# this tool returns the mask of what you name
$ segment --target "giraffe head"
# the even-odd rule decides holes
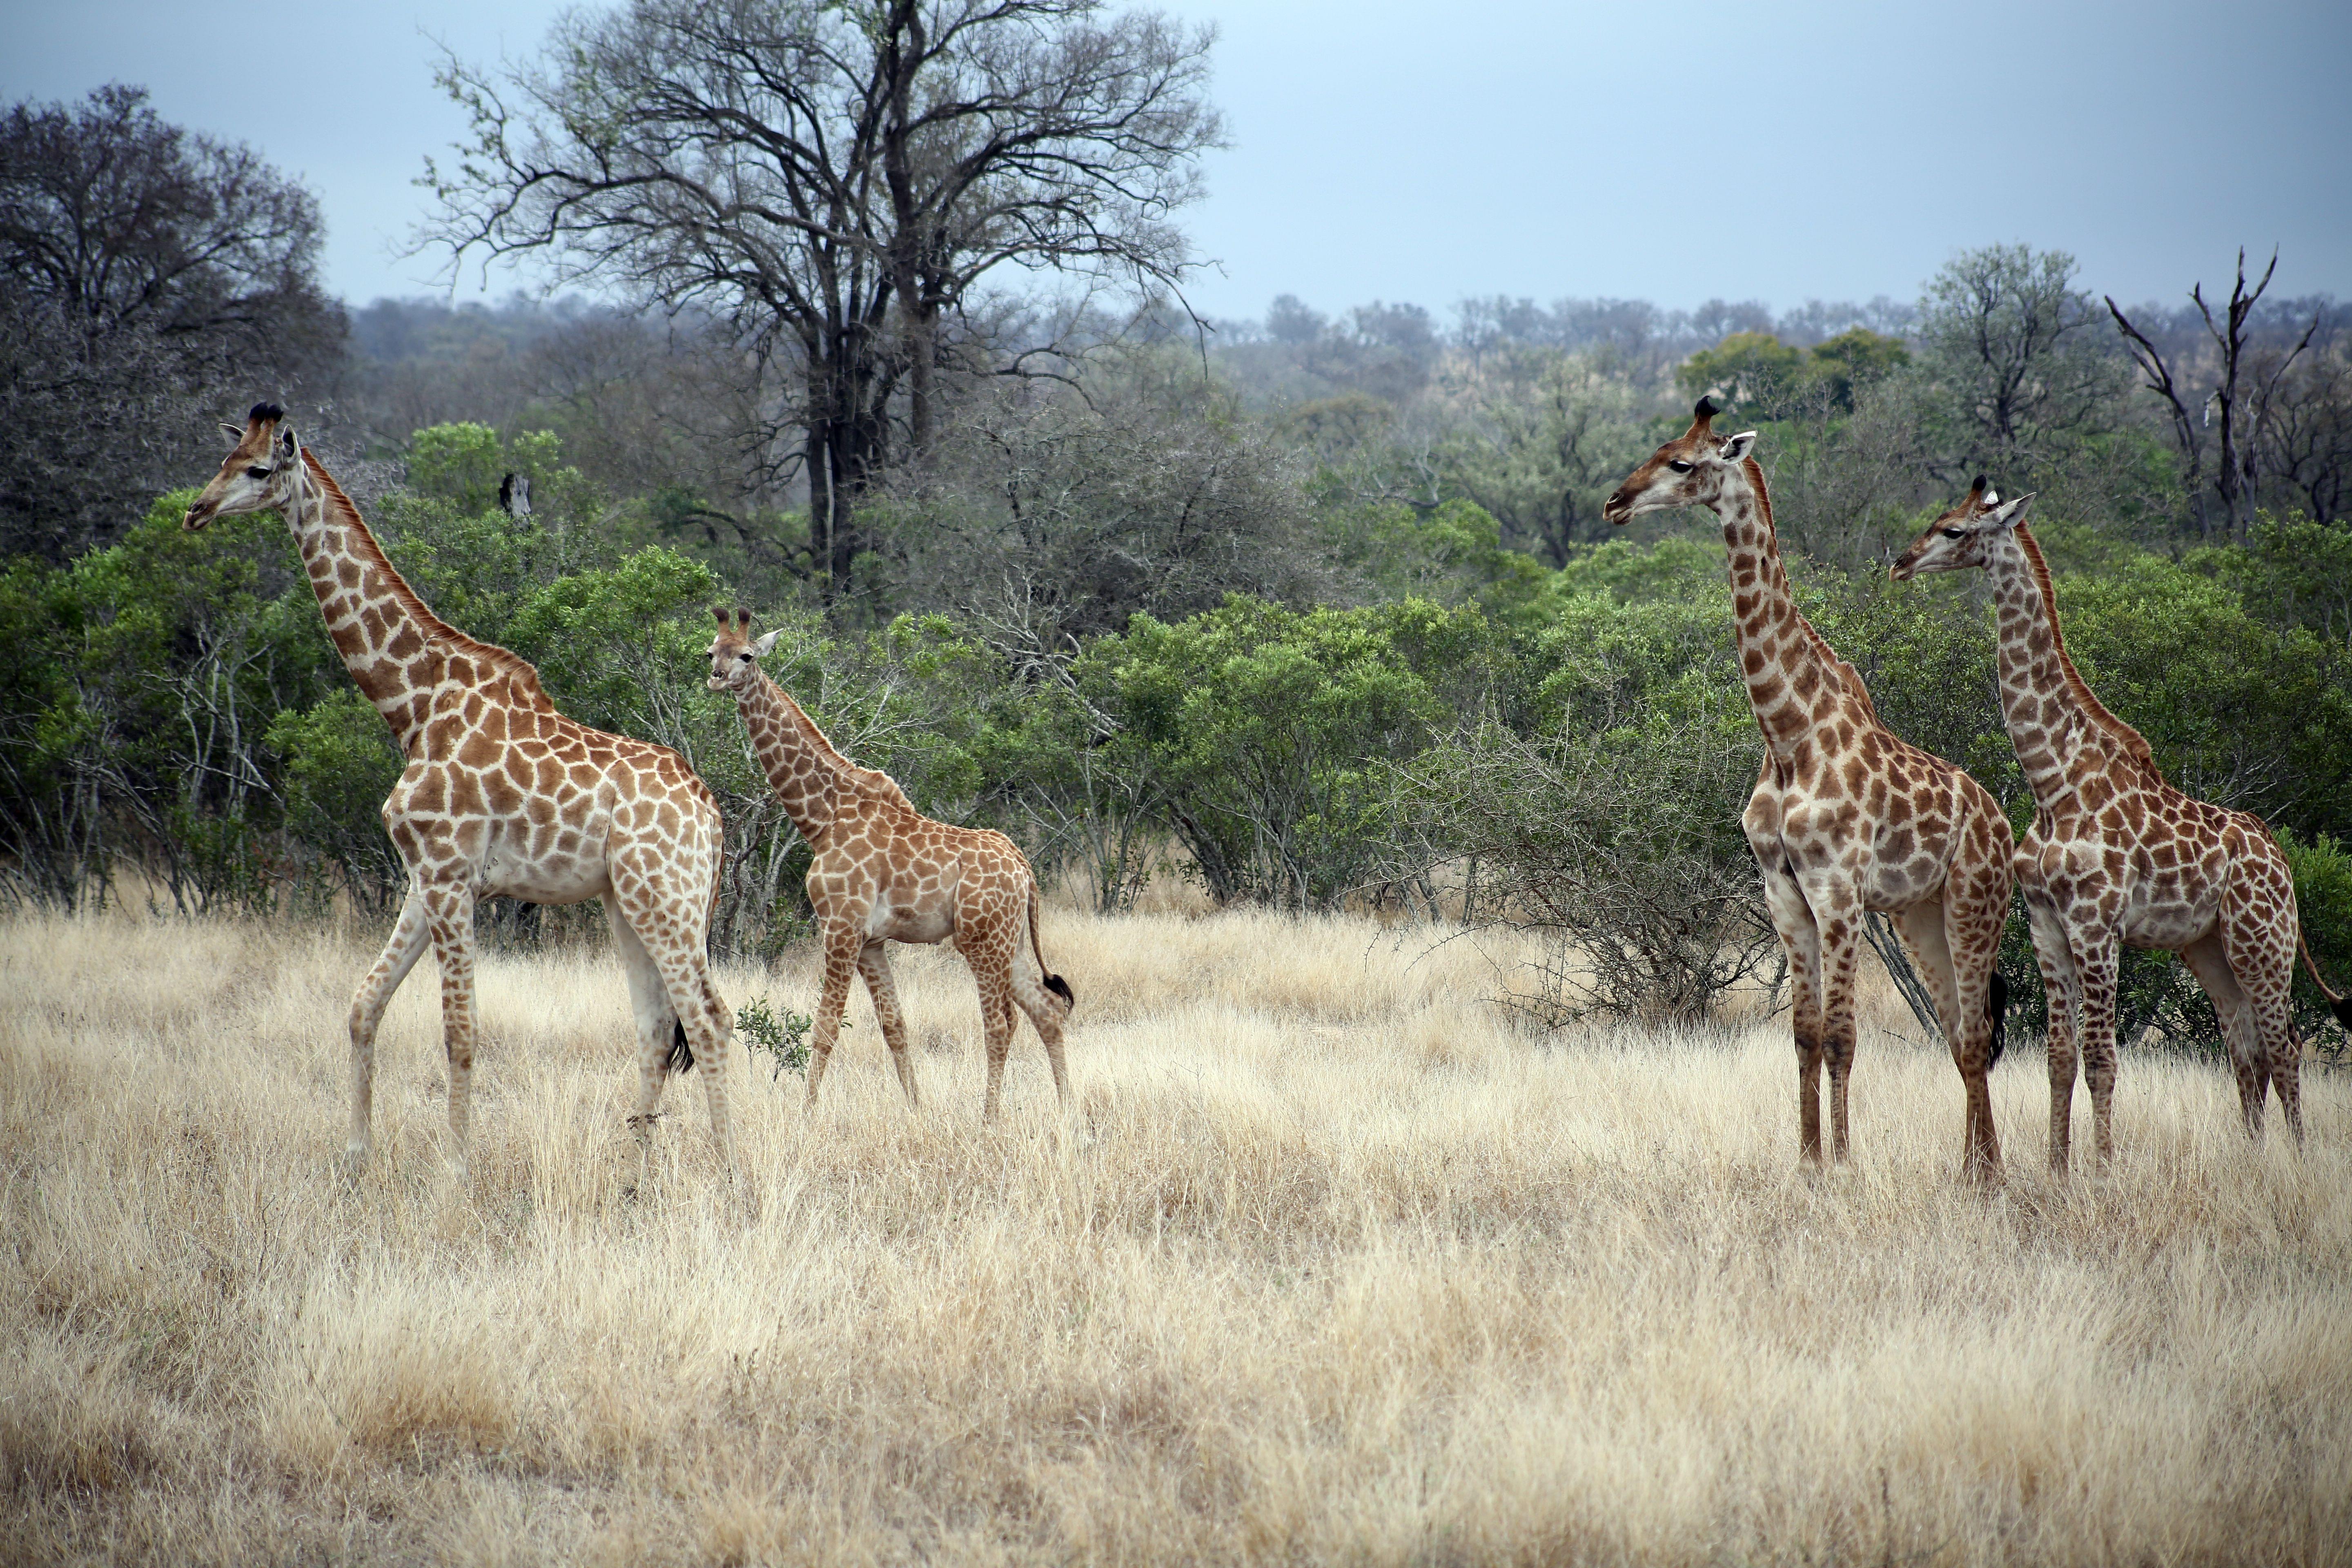
[[[1979,475],[1966,499],[1935,520],[1890,567],[1891,576],[1899,581],[1922,574],[1985,566],[1991,542],[2024,520],[2035,495],[2032,493],[2003,502]]]
[[[757,674],[757,659],[772,649],[780,632],[774,629],[754,640],[750,636],[751,612],[739,606],[732,613],[715,607],[711,610],[719,629],[709,649],[711,669],[707,684],[711,691],[735,689],[749,686]]]
[[[183,517],[184,530],[200,531],[216,517],[277,508],[290,513],[299,506],[304,477],[301,443],[278,404],[264,402],[252,406],[245,427],[224,424],[221,428],[236,442],[221,468]]]
[[[1719,411],[1711,399],[1704,397],[1696,404],[1692,424],[1682,436],[1662,446],[1608,498],[1601,516],[1612,524],[1622,525],[1642,511],[1693,505],[1714,505],[1720,496],[1727,476],[1737,472],[1754,445],[1757,433],[1751,430],[1727,437],[1713,434],[1711,422]]]

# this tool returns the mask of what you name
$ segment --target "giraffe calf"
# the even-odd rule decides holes
[[[1044,965],[1038,932],[1040,898],[1034,873],[1018,847],[1002,833],[940,823],[919,814],[887,773],[857,766],[837,752],[798,703],[758,667],[779,634],[751,638],[749,612],[739,608],[730,616],[715,608],[709,688],[734,693],[756,756],[785,811],[814,851],[806,886],[820,931],[824,971],[807,1074],[806,1104],[814,1105],[837,1036],[852,975],[863,976],[908,1102],[919,1103],[906,1028],[885,943],[950,942],[968,963],[978,987],[987,1053],[983,1116],[995,1116],[1016,1010],[1029,1017],[1044,1043],[1059,1100],[1068,1100],[1062,1027],[1076,1005],[1071,986]],[[1024,927],[1034,974],[1022,953]]]

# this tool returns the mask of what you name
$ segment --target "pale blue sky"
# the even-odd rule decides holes
[[[2088,285],[2128,300],[2179,299],[2193,280],[2225,279],[2235,247],[2283,247],[2280,289],[2352,296],[2351,5],[2260,0],[2236,5],[2024,3],[1926,6],[1819,3],[1719,8],[1540,4],[1406,5],[1378,0],[1182,0],[1172,11],[1220,25],[1215,90],[1234,144],[1206,165],[1211,195],[1186,219],[1201,254],[1223,263],[1196,280],[1192,302],[1213,315],[1254,316],[1285,291],[1328,310],[1378,299],[1423,302],[1444,316],[1465,294],[1614,295],[1685,307],[1706,299],[1906,298],[1956,249],[2001,240],[2072,250]],[[475,59],[533,48],[560,6],[550,0],[399,0],[253,10],[129,0],[36,6],[11,1],[0,16],[0,94],[71,98],[109,79],[145,83],[167,117],[254,145],[320,192],[330,228],[327,281],[352,300],[431,289],[434,263],[394,255],[426,199],[410,182],[463,125],[430,81],[433,34]]]

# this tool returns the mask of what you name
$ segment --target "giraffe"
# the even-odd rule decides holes
[[[1043,1039],[1059,1100],[1068,1100],[1062,1026],[1076,1004],[1071,986],[1045,967],[1038,936],[1039,894],[1032,870],[1019,848],[1002,833],[943,824],[919,815],[887,773],[857,766],[837,752],[800,705],[758,666],[780,635],[774,629],[752,641],[749,611],[713,609],[718,629],[709,648],[709,689],[733,691],[759,762],[785,810],[814,852],[805,885],[821,931],[824,973],[807,1072],[806,1105],[813,1107],[840,1026],[853,971],[863,976],[908,1105],[920,1103],[885,942],[951,942],[966,960],[979,989],[987,1054],[983,1118],[994,1118],[1017,1005]],[[1024,920],[1040,977],[1033,979],[1018,957]]]
[[[1689,428],[1634,471],[1604,503],[1603,517],[1618,525],[1648,510],[1702,504],[1718,514],[1727,544],[1741,669],[1767,754],[1741,820],[1793,978],[1801,1150],[1806,1159],[1822,1160],[1819,1084],[1822,1062],[1829,1065],[1832,1155],[1848,1155],[1848,1080],[1857,1041],[1852,993],[1865,912],[1887,911],[1928,989],[1966,1090],[1965,1169],[1982,1179],[1997,1177],[2001,1159],[1986,1079],[2000,1051],[2005,990],[1994,963],[2011,899],[2012,835],[1993,796],[1963,771],[1902,741],[1881,724],[1861,679],[1798,612],[1780,558],[1765,477],[1750,455],[1756,432],[1716,436],[1713,401],[1701,398]]]
[[[408,762],[381,814],[410,875],[408,892],[390,939],[357,990],[348,1019],[353,1092],[346,1170],[356,1177],[371,1158],[374,1034],[391,997],[431,942],[441,973],[452,1167],[460,1190],[467,1184],[469,1097],[476,1045],[474,911],[478,898],[501,894],[549,905],[601,898],[628,977],[638,1038],[635,1129],[638,1183],[644,1181],[652,1124],[667,1075],[701,1062],[713,1132],[729,1168],[733,1164],[724,1074],[733,1019],[709,975],[703,945],[722,856],[720,818],[710,793],[674,751],[591,729],[559,713],[531,666],[508,650],[473,639],[439,620],[396,572],[354,507],[275,404],[256,404],[222,468],[184,515],[183,528],[201,531],[216,518],[275,508],[287,518],[332,640],[354,682],[386,721]]]
[[[2261,818],[2191,798],[2165,781],[2143,736],[2105,707],[2078,673],[2063,644],[2048,564],[2025,521],[2032,494],[2002,502],[1979,476],[1961,503],[1935,520],[1892,565],[1894,578],[1978,567],[1987,571],[1997,611],[2000,689],[2005,723],[2035,801],[2035,821],[2016,852],[2015,873],[2025,899],[2049,1005],[2050,1167],[2068,1170],[2078,1048],[2091,1095],[2097,1163],[2111,1159],[2116,993],[2121,946],[2179,951],[2214,1004],[2229,1044],[2249,1136],[2260,1137],[2268,1087],[2274,1082],[2289,1127],[2300,1142],[2299,1044],[2292,1023],[2288,995],[2298,952],[2340,1021],[2352,1028],[2352,1003],[2327,988],[2303,942],[2291,875],[2283,852]]]

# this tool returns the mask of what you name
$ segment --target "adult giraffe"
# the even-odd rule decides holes
[[[839,1028],[853,972],[863,976],[909,1105],[919,1100],[885,942],[953,942],[973,973],[981,1000],[987,1058],[983,1116],[994,1117],[1017,1005],[1040,1033],[1060,1100],[1068,1100],[1061,1026],[1076,1001],[1066,982],[1045,969],[1038,939],[1039,895],[1032,870],[1017,847],[1002,833],[940,823],[919,814],[888,774],[855,764],[836,751],[799,704],[758,667],[779,633],[751,639],[749,611],[712,611],[719,629],[710,646],[710,689],[733,691],[759,763],[792,821],[814,851],[806,886],[820,929],[824,969],[807,1072],[806,1104],[813,1106]],[[1018,959],[1024,926],[1038,979]]]
[[[2005,723],[2036,804],[2035,820],[2015,857],[2049,1004],[2050,1166],[2067,1170],[2078,1045],[2091,1094],[2097,1162],[2111,1158],[2116,994],[2121,946],[2179,951],[2214,1004],[2232,1055],[2248,1135],[2259,1137],[2269,1085],[2274,1082],[2290,1128],[2300,1142],[2299,1043],[2289,1009],[2293,970],[2298,952],[2340,1021],[2352,1028],[2352,1002],[2327,989],[2303,943],[2290,868],[2267,826],[2256,816],[2190,798],[2164,780],[2141,734],[2106,709],[2081,677],[2065,649],[2046,563],[2025,521],[2033,495],[2001,502],[1979,475],[1964,500],[1932,522],[1891,567],[1895,579],[1980,566],[1988,572],[1997,609],[2000,689]]]
[[[431,940],[441,973],[453,1163],[459,1186],[467,1184],[470,1082],[476,1043],[473,923],[476,900],[493,894],[558,905],[601,897],[629,980],[639,1040],[635,1129],[642,1180],[653,1117],[667,1073],[701,1062],[713,1131],[724,1159],[733,1163],[723,1075],[733,1020],[709,977],[703,944],[722,854],[719,816],[710,793],[673,751],[579,725],[555,710],[529,662],[439,621],[394,569],[352,503],[274,404],[256,404],[221,468],[184,516],[184,528],[197,531],[222,516],[278,508],[289,521],[331,637],[355,683],[386,721],[408,762],[381,814],[410,874],[410,889],[391,937],[355,994],[349,1020],[354,1098],[346,1163],[355,1175],[371,1157],[373,1039],[385,1005]]]
[[[1780,561],[1763,472],[1749,455],[1756,434],[1714,435],[1715,405],[1703,397],[1685,433],[1658,448],[1605,502],[1602,515],[1614,525],[1651,510],[1701,504],[1719,515],[1727,545],[1741,670],[1768,753],[1741,820],[1794,981],[1792,1026],[1799,1060],[1800,1145],[1806,1158],[1822,1159],[1818,1080],[1824,1058],[1830,1070],[1832,1153],[1842,1161],[1848,1151],[1847,1088],[1856,1042],[1853,987],[1865,912],[1887,911],[1930,993],[1966,1091],[1965,1166],[1974,1174],[1993,1176],[2000,1163],[1986,1076],[2001,1050],[2000,1016],[2006,999],[1994,963],[2011,898],[2012,835],[1994,798],[1961,769],[1906,743],[1882,726],[1860,679],[1798,612]]]

